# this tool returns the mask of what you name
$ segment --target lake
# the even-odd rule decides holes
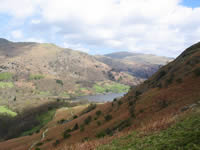
[[[123,96],[125,96],[123,95],[127,93],[109,93],[105,94],[100,94],[94,95],[84,96],[78,97],[75,99],[79,101],[83,100],[87,100],[91,102],[106,102],[113,101],[114,98],[118,98]]]

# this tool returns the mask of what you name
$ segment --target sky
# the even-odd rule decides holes
[[[0,38],[5,38],[12,41],[19,42],[30,42],[53,43],[62,47],[69,48],[86,52],[90,54],[104,54],[113,52],[126,51],[141,53],[145,53],[171,57],[176,57],[188,47],[195,43],[200,41],[200,0],[0,0]]]

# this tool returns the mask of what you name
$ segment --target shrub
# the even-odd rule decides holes
[[[159,80],[166,75],[166,71],[162,70],[162,72],[161,70],[157,77],[157,82]]]
[[[104,117],[106,121],[110,121],[112,118],[112,116],[108,114],[109,115],[107,115]]]
[[[100,126],[101,125],[101,121],[97,121],[97,125]]]
[[[82,142],[88,141],[89,139],[89,137],[84,137],[82,140]]]
[[[115,102],[117,101],[117,98],[116,98],[112,101]]]
[[[120,99],[118,102],[118,105],[121,105],[123,103]]]
[[[108,127],[105,131],[106,134],[112,136],[113,135],[113,131],[109,128]]]
[[[85,124],[87,125],[91,122],[92,118],[91,116],[88,116],[84,121]]]
[[[41,142],[40,142],[36,144],[36,146],[40,146],[44,144]]]
[[[80,114],[82,115],[87,113],[95,109],[96,108],[96,104],[91,104]]]
[[[62,80],[57,79],[56,82],[56,83],[61,85],[62,87],[64,85]]]
[[[29,77],[29,80],[39,80],[44,78],[46,76],[38,74],[33,75],[35,74],[31,74]]]
[[[35,148],[35,150],[42,150],[39,148]]]
[[[84,129],[84,125],[81,125],[80,128],[80,132],[82,132],[86,129]]]
[[[131,124],[131,123],[130,119],[126,119],[128,120],[124,120],[119,123],[115,126],[114,127],[112,130],[114,131],[118,129],[120,131],[121,131],[125,128],[130,126]]]
[[[200,76],[200,68],[198,68],[194,70],[194,72],[196,76]]]
[[[136,117],[135,114],[135,108],[133,107],[132,106],[129,110],[129,114],[130,112],[131,117],[135,118]]]
[[[159,102],[159,104],[162,109],[168,107],[169,103],[165,100],[163,100]]]
[[[74,119],[78,118],[78,116],[76,115],[74,115],[73,118]]]
[[[69,132],[64,132],[63,134],[63,138],[66,139],[72,136],[70,135],[72,134],[67,133]]]
[[[72,130],[74,131],[78,129],[79,129],[79,125],[76,123],[73,128]]]
[[[133,101],[129,101],[129,106],[131,106],[135,103]]]
[[[59,124],[63,124],[66,120],[64,119],[62,119],[56,122]]]
[[[106,134],[104,131],[102,131],[97,134],[96,135],[97,138],[101,138],[107,135]]]
[[[59,144],[61,143],[59,142],[61,141],[57,140],[51,145],[56,146]]]
[[[133,100],[135,98],[132,96],[128,96],[127,100]]]
[[[140,91],[136,91],[135,93],[135,97],[137,100],[138,96],[140,96],[142,93]]]
[[[99,110],[97,112],[96,110],[96,115],[99,116],[103,113]]]
[[[144,112],[144,109],[140,109],[139,112],[142,113]]]
[[[175,81],[178,83],[182,83],[184,81],[180,78],[179,78]]]

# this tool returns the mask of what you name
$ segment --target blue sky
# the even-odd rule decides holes
[[[0,0],[0,37],[13,41],[29,41],[50,43],[54,43],[62,47],[70,48],[86,52],[92,54],[104,54],[112,52],[125,51],[154,54],[158,55],[174,57],[178,56],[184,49],[200,40],[200,21],[199,17],[200,11],[200,0],[169,0],[165,1],[159,0],[86,0],[33,0]]]
[[[195,8],[196,7],[200,7],[200,1],[198,0],[183,0],[182,4],[189,7]]]

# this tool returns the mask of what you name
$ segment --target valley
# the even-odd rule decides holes
[[[176,149],[188,149],[189,146],[194,149],[199,147],[199,123],[200,95],[199,91],[200,87],[200,72],[199,68],[200,62],[200,43],[197,43],[185,50],[179,57],[165,65],[161,64],[157,66],[157,70],[152,76],[148,75],[148,79],[144,78],[141,74],[128,71],[133,66],[128,63],[128,68],[125,64],[125,60],[119,60],[118,55],[110,62],[97,61],[100,56],[88,56],[87,54],[77,54],[68,58],[75,64],[75,71],[83,68],[71,57],[77,57],[77,55],[84,55],[88,59],[92,57],[92,63],[82,70],[89,70],[85,72],[75,73],[77,76],[71,75],[72,71],[65,77],[66,69],[58,68],[63,64],[67,67],[74,67],[64,62],[69,60],[63,58],[62,63],[54,63],[49,66],[55,66],[59,64],[55,69],[56,74],[45,73],[43,69],[38,73],[37,70],[34,75],[31,70],[28,72],[14,72],[15,67],[7,67],[6,72],[2,71],[0,77],[2,85],[1,96],[5,97],[1,102],[0,112],[8,115],[0,117],[0,121],[4,123],[0,127],[2,136],[0,144],[0,149],[5,150],[50,150],[57,149],[61,150],[96,149],[103,150],[116,149],[156,149],[161,150],[165,147],[167,150]],[[89,68],[96,63],[102,67],[96,67],[94,74]],[[104,66],[104,73],[96,78],[95,74],[103,68]],[[146,65],[143,69],[151,64],[146,62],[139,65]],[[111,59],[106,56],[101,56],[104,60]],[[122,63],[124,67],[120,66],[116,62]],[[193,125],[197,129],[192,131]],[[186,127],[188,132],[183,132]],[[17,123],[15,127],[11,124]],[[75,52],[69,49],[70,53]],[[135,83],[133,79],[138,79]],[[61,61],[61,58],[55,61]],[[172,138],[167,137],[170,134]],[[116,80],[120,75],[120,79]],[[183,136],[183,139],[178,138]],[[193,139],[192,142],[189,138]]]

